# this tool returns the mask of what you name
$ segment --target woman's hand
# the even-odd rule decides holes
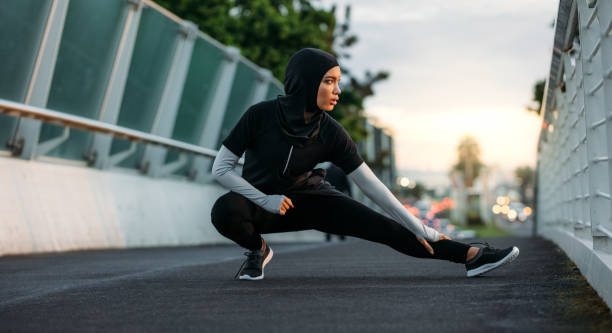
[[[284,215],[287,210],[294,207],[292,201],[284,195],[276,194],[266,195],[262,198],[258,198],[255,202],[257,204],[265,210],[271,213],[276,214]]]
[[[433,249],[429,243],[424,239],[420,237],[416,236],[417,240],[422,244],[431,255],[435,254],[434,253]],[[441,233],[439,233],[439,239],[437,240],[451,240],[451,238]]]
[[[444,234],[440,233],[439,234],[439,239],[437,240],[450,240],[452,239],[448,236]]]
[[[287,212],[286,211],[290,209],[290,208],[294,208],[294,207],[290,198],[283,196],[283,200],[281,204],[280,214],[283,215]]]

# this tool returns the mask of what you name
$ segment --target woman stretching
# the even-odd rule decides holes
[[[262,239],[261,234],[314,229],[326,233],[352,236],[387,245],[398,251],[415,257],[440,259],[465,264],[468,277],[480,275],[515,259],[519,252],[518,248],[495,249],[490,247],[475,247],[455,241],[427,226],[409,212],[377,178],[358,153],[354,143],[344,128],[324,111],[332,111],[339,98],[340,67],[332,55],[317,49],[307,48],[299,51],[292,56],[287,64],[284,84],[285,96],[253,105],[244,114],[223,142],[213,164],[213,172],[218,182],[231,191],[218,198],[211,211],[212,223],[221,234],[247,249],[247,258],[236,275],[239,279],[254,280],[263,279],[265,266],[273,256],[272,248]],[[325,180],[325,169],[312,169],[322,161],[329,161],[340,167],[361,190],[391,217],[386,217],[337,190]],[[242,177],[234,170],[237,160],[246,151]]]

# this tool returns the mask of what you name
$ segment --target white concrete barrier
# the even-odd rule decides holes
[[[217,232],[210,220],[210,211],[216,199],[228,191],[217,184],[203,185],[180,179],[146,177],[137,173],[123,170],[101,170],[51,161],[29,161],[0,155],[0,255],[74,250],[231,243]],[[266,235],[266,239],[272,241],[324,241],[324,235],[316,230]]]

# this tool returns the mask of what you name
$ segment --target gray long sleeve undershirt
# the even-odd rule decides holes
[[[430,241],[437,241],[439,238],[439,234],[436,230],[426,226],[406,209],[380,180],[375,175],[367,165],[366,163],[362,163],[358,168],[351,172],[348,176],[367,196],[391,216],[391,218],[418,236]],[[222,145],[213,163],[212,171],[217,181],[225,187],[244,196],[264,209],[272,213],[279,214],[284,195],[267,195],[257,189],[235,171],[235,165],[240,158]]]
[[[433,242],[439,240],[439,234],[436,230],[425,225],[416,217],[407,210],[391,192],[376,176],[364,161],[358,168],[351,172],[348,176],[362,191],[368,197],[384,210],[394,220],[416,235]]]
[[[267,195],[256,188],[235,171],[235,166],[240,157],[236,155],[223,145],[222,145],[214,161],[212,168],[212,172],[218,182],[225,187],[230,190],[240,194],[271,213],[280,214],[281,205],[284,199],[284,195]]]

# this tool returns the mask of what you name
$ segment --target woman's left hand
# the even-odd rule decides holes
[[[437,240],[452,240],[449,236],[445,235],[446,234],[439,233],[439,239]]]
[[[434,253],[434,251],[430,244],[424,239],[420,237],[416,236],[416,238],[425,248],[432,256]],[[439,233],[439,239],[435,241],[442,240],[451,240],[451,238],[441,233]]]

